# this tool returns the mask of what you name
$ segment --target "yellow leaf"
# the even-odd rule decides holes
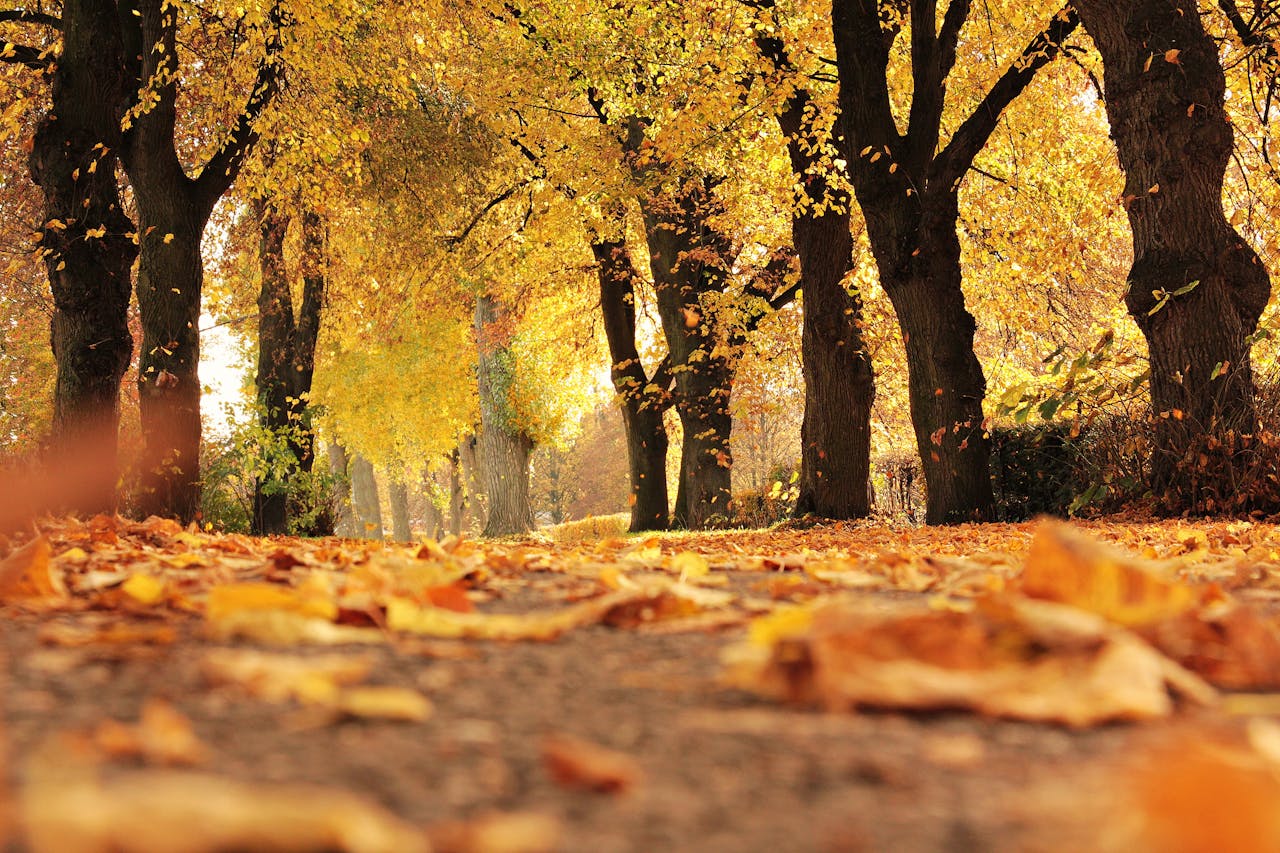
[[[708,563],[700,554],[686,551],[677,554],[672,558],[670,567],[673,572],[678,572],[682,580],[692,580],[706,576],[711,569]]]
[[[156,604],[164,599],[166,588],[165,583],[160,579],[148,574],[132,574],[121,587],[125,593],[139,602],[146,605]]]

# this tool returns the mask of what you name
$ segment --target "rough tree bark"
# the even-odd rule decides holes
[[[253,525],[256,535],[287,534],[289,526],[289,498],[287,483],[294,472],[311,473],[314,461],[314,442],[308,402],[314,371],[314,355],[322,318],[324,286],[324,226],[318,215],[308,210],[303,217],[302,277],[303,281],[302,302],[295,317],[291,283],[285,263],[284,244],[291,217],[267,201],[258,200],[254,208],[259,221],[261,286],[258,300],[259,316],[259,345],[256,381],[261,426],[272,435],[285,435],[289,456],[286,473],[267,473],[255,483]],[[317,526],[328,527],[330,521],[322,517]],[[309,530],[302,533],[315,534],[323,531]]]
[[[121,137],[120,116],[133,84],[122,71],[124,57],[116,4],[107,0],[66,0],[60,19],[34,12],[10,11],[0,13],[0,19],[62,30],[62,50],[56,62],[27,45],[9,44],[2,59],[47,72],[51,79],[51,106],[36,128],[29,158],[30,176],[44,194],[39,242],[54,301],[50,340],[57,367],[54,401],[52,448],[56,452],[72,451],[98,463],[86,467],[71,509],[89,513],[114,510],[116,498],[120,384],[131,358],[133,341],[127,325],[132,265],[137,254],[132,221],[121,211],[116,174]]]
[[[178,154],[176,134],[179,69],[176,37],[180,7],[165,0],[125,1],[120,8],[127,64],[133,85],[156,96],[146,109],[136,108],[124,137],[123,159],[137,202],[141,248],[136,289],[143,330],[138,379],[143,440],[139,505],[141,512],[191,520],[198,510],[200,494],[199,452],[201,439],[198,329],[203,271],[200,249],[204,229],[215,204],[230,187],[257,138],[254,121],[279,90],[280,11],[274,6],[270,16],[273,30],[246,105],[224,143],[192,178],[188,175]]]
[[[912,0],[904,4],[910,17],[913,92],[906,132],[899,131],[890,100],[888,74],[891,48],[899,33],[890,21],[881,20],[880,3],[869,0],[833,0],[832,23],[839,77],[839,101],[844,129],[842,147],[884,289],[897,313],[907,352],[912,421],[927,483],[927,522],[934,524],[990,519],[994,507],[989,472],[989,442],[983,431],[984,374],[972,348],[976,323],[966,308],[961,287],[960,252],[957,233],[959,186],[1008,104],[1029,84],[1037,70],[1056,57],[1078,20],[1069,6],[1060,11],[996,82],[972,114],[961,123],[939,151],[947,80],[955,61],[959,33],[970,12],[970,0],[951,0],[939,25],[937,0]]]
[[[1156,414],[1152,491],[1167,498],[1167,509],[1208,511],[1244,508],[1231,455],[1241,447],[1241,435],[1251,434],[1257,426],[1249,339],[1270,296],[1270,277],[1256,254],[1225,219],[1221,201],[1224,175],[1233,146],[1233,133],[1224,109],[1225,79],[1214,41],[1206,34],[1194,4],[1181,8],[1164,0],[1081,0],[1074,5],[1103,58],[1106,109],[1126,180],[1124,195],[1133,237],[1134,256],[1125,304],[1146,339],[1150,351],[1152,405]],[[1207,467],[1197,462],[1202,451],[1216,456]]]
[[[871,510],[869,487],[871,415],[875,394],[874,373],[862,334],[862,304],[859,296],[845,290],[844,279],[854,264],[850,209],[853,201],[821,164],[823,153],[834,149],[837,139],[844,134],[839,122],[826,134],[811,127],[806,115],[814,109],[810,91],[797,86],[777,114],[777,122],[786,139],[790,161],[801,191],[791,223],[793,240],[800,266],[800,287],[803,293],[802,367],[805,384],[805,404],[801,432],[801,464],[795,515],[842,519],[864,518]],[[779,73],[794,73],[785,44],[779,37],[757,37],[759,50]]]
[[[533,530],[534,522],[529,493],[529,460],[534,444],[528,435],[515,424],[508,397],[511,377],[510,344],[512,323],[505,307],[493,297],[482,295],[476,299],[475,328],[478,351],[478,385],[482,423],[478,444],[478,453],[488,499],[488,515],[482,536],[494,537],[515,535]]]
[[[663,363],[650,376],[645,370],[635,343],[635,282],[638,276],[624,238],[610,239],[594,237],[591,246],[597,265],[602,315],[612,363],[611,378],[620,403],[626,436],[630,478],[630,531],[664,530],[668,525],[668,491],[666,477],[668,442],[663,413],[670,404],[669,388],[672,378]]]

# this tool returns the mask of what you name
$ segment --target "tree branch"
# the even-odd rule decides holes
[[[282,88],[285,69],[282,57],[282,33],[284,22],[279,0],[273,4],[269,18],[274,30],[266,42],[266,55],[258,67],[257,76],[245,105],[228,137],[210,159],[196,180],[195,190],[198,197],[211,207],[231,186],[259,137],[256,127],[257,120]]]
[[[45,51],[10,42],[3,42],[0,52],[0,62],[11,64],[18,64],[34,70],[45,70],[52,66],[52,58],[47,56]]]
[[[60,30],[63,22],[60,17],[42,12],[17,9],[11,10],[0,10],[0,23],[26,23],[46,26]]]
[[[1030,83],[1039,69],[1055,59],[1062,51],[1063,43],[1079,24],[1077,12],[1068,4],[1058,12],[1043,31],[1035,36],[1019,56],[993,86],[976,109],[960,127],[934,162],[929,181],[930,187],[940,186],[944,192],[955,192],[961,180],[997,125],[1002,112]]]
[[[461,244],[490,211],[509,199],[517,192],[531,183],[531,179],[526,179],[511,186],[490,200],[477,212],[463,229],[456,234],[444,235],[442,239],[445,244],[451,247],[455,247]]]

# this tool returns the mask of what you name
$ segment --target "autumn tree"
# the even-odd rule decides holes
[[[840,83],[839,104],[846,131],[842,147],[883,286],[896,311],[906,347],[912,420],[928,488],[927,521],[933,524],[989,519],[992,506],[988,444],[984,422],[985,377],[973,348],[975,321],[965,306],[957,229],[959,186],[1008,105],[1025,89],[1039,69],[1057,56],[1065,39],[1078,24],[1072,8],[1061,9],[1010,65],[945,141],[943,136],[947,89],[971,3],[966,0],[950,2],[941,21],[935,0],[876,2],[869,0],[833,0],[832,23]],[[901,33],[908,32],[911,94],[903,131],[895,114],[891,58]]]
[[[1170,509],[1225,509],[1243,504],[1248,497],[1236,494],[1237,471],[1231,459],[1257,427],[1249,340],[1270,297],[1270,278],[1255,252],[1227,221],[1222,208],[1223,179],[1233,147],[1231,125],[1224,111],[1225,80],[1216,45],[1206,33],[1194,3],[1182,8],[1164,2],[1080,0],[1074,4],[1103,58],[1106,108],[1125,177],[1124,200],[1132,232],[1134,260],[1128,278],[1125,303],[1148,343],[1151,366],[1151,400],[1156,415],[1152,488],[1167,497]]]
[[[200,436],[199,323],[203,277],[201,242],[213,208],[232,185],[258,137],[255,122],[280,88],[283,72],[281,52],[285,24],[283,11],[277,3],[248,24],[261,33],[255,77],[229,131],[205,161],[194,166],[184,162],[182,140],[179,136],[179,84],[184,78],[179,56],[178,37],[183,7],[160,0],[139,0],[120,16],[129,77],[138,95],[127,114],[123,159],[136,199],[141,246],[136,289],[143,327],[138,379],[144,447],[138,503],[142,513],[192,518],[198,509]]]
[[[862,333],[863,312],[860,295],[847,289],[846,278],[853,264],[852,203],[844,171],[835,162],[836,141],[847,135],[840,116],[824,116],[818,100],[802,80],[785,41],[778,33],[774,0],[763,0],[758,7],[775,12],[767,30],[762,25],[754,39],[778,84],[787,93],[776,112],[798,190],[791,221],[792,240],[798,256],[803,297],[802,358],[805,393],[804,416],[801,429],[801,463],[795,514],[844,519],[863,517],[870,512],[869,476],[871,443],[871,415],[876,390],[871,361]]]
[[[57,365],[53,423],[55,445],[65,449],[77,447],[111,463],[98,466],[79,491],[78,510],[99,511],[115,507],[120,384],[131,358],[133,341],[127,322],[132,264],[137,253],[132,223],[122,210],[115,172],[121,144],[120,112],[133,84],[123,70],[125,54],[116,3],[93,0],[67,0],[59,17],[37,11],[12,10],[0,12],[0,20],[59,31],[60,51],[54,40],[35,33],[35,43],[6,42],[0,59],[43,71],[50,80],[50,102],[33,135],[29,160],[31,177],[44,196],[39,242],[56,308],[51,322],[51,343]]]

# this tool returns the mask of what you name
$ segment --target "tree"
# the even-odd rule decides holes
[[[138,93],[126,116],[123,158],[137,204],[141,245],[136,289],[143,327],[138,380],[144,446],[138,503],[143,514],[166,515],[188,520],[195,516],[199,504],[200,386],[198,377],[200,312],[203,277],[201,240],[214,207],[231,186],[259,136],[254,123],[279,91],[283,73],[281,55],[284,22],[281,8],[275,3],[257,27],[264,33],[255,78],[230,131],[204,163],[190,170],[184,163],[178,129],[179,60],[178,35],[182,7],[162,0],[139,0],[123,7],[120,17],[129,77]]]
[[[124,48],[119,32],[117,4],[103,0],[67,0],[60,18],[34,11],[0,11],[0,20],[52,28],[62,32],[60,55],[52,44],[40,49],[8,42],[2,59],[45,71],[51,79],[50,106],[35,130],[29,161],[31,175],[44,197],[39,243],[54,300],[50,339],[57,366],[53,423],[55,449],[83,451],[108,462],[96,467],[91,478],[80,487],[75,508],[89,513],[115,508],[121,382],[131,357],[133,340],[127,325],[132,265],[137,252],[133,224],[122,210],[115,172],[121,143],[120,109],[132,83],[122,71]]]
[[[277,438],[287,453],[287,459],[269,460],[255,484],[252,529],[258,535],[283,534],[289,531],[288,502],[288,481],[311,473],[314,461],[314,436],[308,404],[315,367],[315,349],[320,330],[325,280],[324,226],[318,214],[309,210],[301,215],[302,299],[296,314],[293,305],[293,284],[285,260],[285,239],[292,217],[274,201],[259,200],[253,210],[260,229],[260,264],[261,286],[258,301],[258,362],[255,380],[258,394],[259,419],[266,435]]]
[[[839,78],[839,103],[845,130],[842,147],[883,286],[896,311],[906,348],[912,421],[927,483],[927,521],[934,524],[989,519],[993,507],[984,419],[985,377],[972,347],[976,323],[964,304],[958,233],[958,189],[1006,107],[1057,54],[1077,23],[1075,12],[1067,6],[1026,47],[943,144],[942,133],[948,80],[956,60],[961,31],[971,8],[969,0],[952,0],[939,25],[936,1],[876,2],[869,0],[833,0],[832,24]],[[910,32],[911,99],[905,132],[899,130],[891,91],[890,60],[895,41],[904,29]]]
[[[1206,33],[1193,3],[1186,8],[1152,0],[1082,1],[1074,4],[1103,58],[1107,112],[1125,176],[1124,201],[1132,231],[1134,255],[1125,302],[1148,343],[1151,367],[1151,401],[1156,415],[1152,486],[1173,511],[1231,509],[1248,502],[1235,488],[1239,472],[1232,458],[1256,428],[1250,337],[1270,296],[1270,278],[1255,252],[1228,222],[1222,210],[1223,179],[1232,150],[1232,128],[1224,110],[1225,79],[1215,44]]]
[[[862,335],[863,312],[860,296],[846,289],[845,279],[853,265],[852,200],[846,187],[847,176],[834,162],[835,141],[848,134],[838,117],[823,121],[814,95],[794,78],[797,73],[783,39],[761,31],[756,38],[757,46],[790,91],[776,113],[799,190],[791,220],[792,238],[800,263],[800,287],[803,294],[802,360],[805,389],[804,416],[801,429],[801,463],[795,514],[841,519],[862,518],[870,513],[869,481],[872,407],[876,395],[871,359]],[[776,9],[772,0],[766,0],[760,8]]]
[[[659,364],[651,375],[646,371],[636,344],[636,283],[639,278],[624,235],[616,238],[594,237],[590,245],[596,261],[600,292],[600,305],[610,352],[612,381],[619,400],[624,425],[630,480],[630,532],[667,529],[669,521],[669,505],[666,469],[668,438],[663,417],[672,400],[669,394],[671,375],[666,361]]]

